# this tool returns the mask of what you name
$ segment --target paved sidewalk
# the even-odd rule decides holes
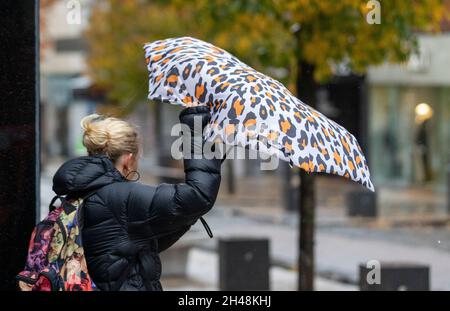
[[[179,291],[194,290],[219,290],[218,286],[219,282],[218,271],[218,255],[214,252],[194,248],[190,252],[188,257],[187,278],[164,278],[164,272],[161,282],[165,290],[171,291],[175,290]],[[270,270],[269,274],[270,286],[270,290],[292,291],[297,290],[297,274],[295,271],[273,266]],[[316,276],[315,283],[315,289],[319,291],[354,291],[358,290],[357,286],[341,283]]]
[[[336,279],[357,284],[358,280],[358,267],[360,263],[365,263],[370,260],[387,261],[418,262],[430,265],[431,269],[431,290],[450,290],[450,249],[446,248],[450,245],[450,232],[449,228],[443,228],[430,235],[426,229],[414,228],[403,229],[404,233],[400,234],[395,230],[388,229],[346,228],[319,228],[316,234],[316,271],[319,276],[331,276]],[[290,269],[296,269],[298,236],[295,228],[281,224],[263,223],[246,217],[230,215],[225,207],[216,206],[214,210],[205,217],[214,232],[215,238],[211,240],[206,238],[206,234],[200,224],[196,224],[195,231],[189,232],[186,238],[198,237],[200,247],[211,250],[216,249],[217,240],[221,237],[240,236],[267,237],[270,241],[270,252],[273,264]]]

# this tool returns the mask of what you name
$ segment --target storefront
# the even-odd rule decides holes
[[[445,54],[450,46],[450,35],[445,35],[420,37],[419,42],[421,53],[419,57],[415,57],[407,64],[399,66],[385,65],[374,69],[369,72],[369,133],[371,166],[375,181],[379,184],[429,187],[438,190],[445,189],[447,174],[447,166],[450,161],[450,74],[450,55]]]

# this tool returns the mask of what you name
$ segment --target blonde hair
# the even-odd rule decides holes
[[[114,164],[120,156],[126,153],[133,153],[136,157],[139,149],[138,135],[136,129],[127,122],[113,117],[108,117],[96,114],[92,114],[83,118],[80,123],[83,130],[83,144],[86,148],[89,155],[106,154]]]

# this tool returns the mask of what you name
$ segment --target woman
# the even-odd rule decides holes
[[[52,189],[59,195],[65,195],[69,198],[77,198],[89,195],[84,204],[82,237],[89,273],[98,289],[103,290],[163,290],[160,283],[161,269],[159,253],[174,244],[199,218],[210,210],[215,202],[221,179],[220,171],[222,159],[184,159],[186,182],[178,184],[161,184],[155,187],[131,181],[137,171],[139,148],[137,132],[131,125],[122,120],[91,115],[83,119],[81,124],[84,131],[83,142],[88,151],[89,156],[79,157],[64,163],[54,176]],[[194,131],[194,116],[201,116],[202,128],[207,124],[210,118],[209,108],[202,106],[185,108],[180,114],[180,122],[190,127],[192,136],[201,135],[200,131]],[[196,144],[198,140],[191,139],[191,150],[202,150]]]

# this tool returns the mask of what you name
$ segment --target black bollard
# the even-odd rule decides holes
[[[269,255],[269,240],[267,239],[238,237],[238,238],[219,239],[219,284],[220,290],[269,290],[269,270],[270,266]]]
[[[368,191],[353,191],[348,193],[346,197],[347,209],[347,215],[351,217],[371,217],[373,218],[377,216],[377,206],[376,193]]]
[[[361,291],[426,291],[430,290],[430,269],[428,265],[418,263],[398,262],[381,262],[378,267],[364,264],[359,265],[359,285]]]

